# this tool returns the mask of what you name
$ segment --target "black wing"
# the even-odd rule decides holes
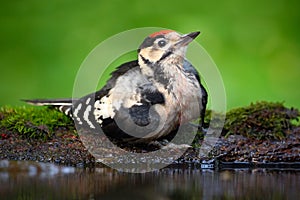
[[[74,119],[82,126],[94,129],[100,124],[101,128],[108,137],[119,140],[126,139],[134,140],[133,133],[134,132],[138,139],[154,131],[159,126],[160,120],[159,114],[150,109],[153,104],[164,104],[165,100],[163,94],[159,92],[153,84],[141,74],[137,61],[131,61],[133,62],[126,63],[117,68],[117,70],[113,72],[111,78],[108,80],[106,85],[100,90],[96,92],[79,99],[73,107],[73,111]],[[120,107],[105,113],[106,108],[104,104],[114,104],[114,101],[121,102]],[[129,99],[132,104],[131,97],[134,96],[139,96],[138,100],[129,107],[125,106],[125,101]],[[120,86],[125,89],[130,87],[130,91],[128,94],[121,89]],[[93,114],[89,114],[86,110],[90,111],[94,109],[96,110]],[[138,80],[137,82],[131,81],[133,80]],[[89,106],[92,102],[92,107]],[[122,94],[119,97],[118,94]],[[82,116],[84,116],[82,121]],[[131,133],[130,135],[126,133]]]
[[[73,118],[73,112],[74,108],[80,104],[84,103],[89,99],[91,98],[95,100],[96,99],[100,99],[104,96],[108,94],[109,90],[113,88],[118,78],[129,70],[131,69],[139,66],[137,60],[135,60],[123,64],[118,67],[115,71],[111,73],[111,78],[108,80],[106,85],[101,89],[95,93],[90,94],[83,97],[79,99],[66,98],[62,99],[37,99],[25,100],[27,99],[22,100],[29,104],[39,106],[46,106],[58,109],[59,111],[63,112],[68,116]]]

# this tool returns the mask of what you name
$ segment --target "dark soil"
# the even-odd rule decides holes
[[[192,164],[199,165],[204,160],[208,160],[214,158],[219,162],[232,163],[236,163],[237,167],[241,163],[247,163],[251,166],[268,163],[272,164],[286,162],[290,167],[290,163],[300,163],[300,128],[296,128],[292,133],[282,140],[272,139],[265,140],[249,138],[239,135],[231,135],[225,139],[224,135],[220,137],[209,157],[203,157],[199,156],[199,148],[189,148],[182,157],[175,162],[177,164]],[[48,162],[79,167],[87,167],[102,166],[101,163],[95,162],[95,158],[90,154],[82,143],[78,136],[74,136],[73,132],[68,132],[68,130],[56,130],[54,136],[50,139],[46,141],[38,139],[24,139],[17,133],[1,129],[0,148],[0,159],[17,160],[27,160],[43,162]],[[172,151],[166,151],[172,157]]]
[[[56,130],[54,135],[51,139],[47,140],[35,139],[29,139],[21,137],[20,134],[2,129],[1,132],[2,137],[0,139],[0,159],[17,160],[26,160],[44,162],[52,162],[57,164],[61,164],[74,166],[81,167],[88,166],[90,167],[95,165],[95,160],[93,156],[89,153],[83,145],[79,138],[72,132],[71,133],[66,130]]]
[[[208,155],[202,156],[200,150],[203,140],[204,135],[198,134],[193,144],[194,148],[190,148],[173,164],[188,165],[198,165],[209,160],[213,160],[220,167],[225,166],[229,166],[233,167],[242,165],[248,167],[267,166],[293,167],[300,168],[300,136],[299,113],[298,109],[292,109],[285,108],[282,104],[266,103],[257,103],[246,107],[230,111],[227,115],[224,128],[212,151]],[[28,129],[28,121],[25,120],[23,124],[17,126],[13,124],[12,120],[8,120],[8,116],[12,117],[16,115],[14,110],[9,109],[9,112],[0,112],[0,122],[5,125],[0,126],[0,159],[17,160],[25,160],[54,163],[79,167],[85,167],[104,166],[100,162],[96,162],[94,158],[85,147],[73,127],[67,119],[61,118],[58,122],[63,122],[63,125],[55,126],[51,126],[51,133],[48,124],[35,125],[33,129]],[[111,148],[107,147],[99,150],[109,157],[106,159],[113,159],[115,154]],[[163,152],[170,160],[174,156],[176,149],[169,149]],[[145,152],[147,148],[142,146],[136,149],[130,149],[130,151],[139,152]],[[20,133],[20,127],[24,130],[29,130],[27,135]],[[34,134],[36,129],[40,131],[38,137]],[[26,114],[31,116],[32,110]],[[165,162],[158,158],[157,162]],[[22,114],[23,110],[17,111]],[[4,126],[8,124],[8,129]],[[95,148],[100,143],[96,143]],[[37,116],[33,119],[38,120]],[[15,118],[16,121],[21,118]],[[47,134],[45,137],[41,134]],[[48,123],[52,125],[52,121]]]

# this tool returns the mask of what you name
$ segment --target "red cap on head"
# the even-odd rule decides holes
[[[163,35],[167,34],[171,32],[175,32],[172,30],[161,30],[161,31],[150,34],[149,37],[153,38],[159,35]]]

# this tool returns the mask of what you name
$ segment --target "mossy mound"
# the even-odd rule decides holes
[[[223,136],[236,135],[242,135],[249,138],[264,139],[281,139],[293,131],[295,127],[300,127],[300,121],[299,123],[300,114],[298,110],[293,108],[286,108],[283,103],[261,102],[257,102],[245,107],[230,110],[226,115],[224,127],[222,127],[223,123],[218,122],[222,118],[221,114],[219,119],[217,114],[213,120],[215,128],[223,128],[222,134]],[[43,107],[39,108],[35,107],[2,107],[0,110],[0,129],[4,130],[8,130],[19,133],[23,138],[47,139],[51,138],[56,130],[59,129],[76,132],[73,121],[62,113],[54,109]],[[205,119],[206,124],[209,124],[211,116],[211,111],[207,111]],[[196,144],[200,140],[202,140],[205,135],[204,133],[198,133],[196,139]]]
[[[233,134],[234,135],[242,135],[250,138],[263,139],[281,139],[291,132],[293,128],[300,125],[299,120],[300,114],[298,110],[293,108],[286,108],[283,103],[261,102],[256,102],[258,103],[253,103],[249,106],[244,107],[230,110],[227,114],[222,134],[226,136]]]
[[[9,130],[14,132],[18,132],[22,137],[27,138],[43,139],[45,140],[51,138],[55,130],[59,128],[63,128],[69,130],[74,130],[73,121],[62,113],[50,108],[44,107],[40,108],[32,107],[2,107],[0,110],[0,128],[2,129]]]
[[[262,163],[273,162],[299,162],[299,150],[300,132],[299,111],[296,109],[284,107],[282,103],[259,102],[245,107],[234,109],[228,112],[226,118],[224,128],[223,123],[224,115],[213,113],[210,110],[206,114],[205,121],[212,129],[223,130],[222,135],[218,140],[208,157],[199,157],[199,149],[206,134],[205,131],[198,133],[192,145],[195,148],[190,148],[186,152],[176,163],[199,163],[201,160],[214,157],[223,162],[258,162]],[[52,162],[69,165],[80,166],[94,165],[95,160],[82,143],[76,132],[73,121],[62,113],[56,110],[45,107],[4,107],[0,109],[0,159],[19,160],[29,160],[47,162]],[[136,152],[145,152],[144,145],[135,149],[127,149]],[[115,155],[111,148],[105,150],[108,155]],[[171,158],[173,155],[173,151],[168,151]],[[210,121],[213,114],[214,118]],[[234,135],[227,138],[230,134]]]

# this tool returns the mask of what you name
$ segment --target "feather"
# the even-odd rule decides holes
[[[37,106],[46,106],[51,107],[57,109],[65,114],[70,117],[74,117],[72,115],[72,102],[77,100],[73,99],[75,100],[68,98],[70,99],[37,99],[27,100],[25,99],[21,100],[29,104]]]

